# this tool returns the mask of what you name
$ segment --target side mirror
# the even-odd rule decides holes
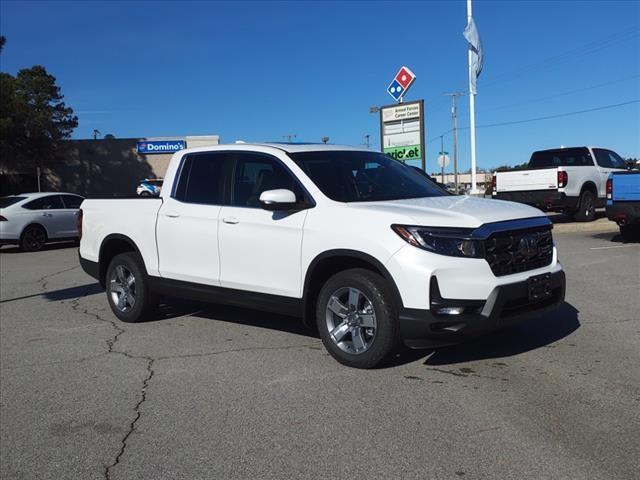
[[[271,211],[283,211],[292,210],[300,207],[293,192],[287,189],[276,189],[274,190],[268,190],[261,193],[259,200],[262,208]]]

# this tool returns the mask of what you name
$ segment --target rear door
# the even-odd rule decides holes
[[[65,237],[64,231],[65,227],[64,214],[63,215],[64,207],[60,194],[53,194],[37,198],[23,205],[22,208],[26,209],[30,218],[28,223],[38,223],[45,227],[48,238],[58,238]]]
[[[224,196],[225,175],[230,165],[227,154],[223,152],[203,152],[184,155],[171,195],[165,195],[158,215],[156,232],[158,249],[159,270],[162,277],[207,285],[219,285],[220,269],[218,243],[218,220]]]
[[[293,297],[298,296],[300,290],[302,233],[307,210],[292,212],[267,211],[262,209],[258,199],[263,191],[275,189],[288,189],[294,191],[299,202],[304,199],[305,193],[299,182],[281,160],[268,154],[238,151],[236,157],[232,186],[231,205],[222,207],[220,214],[220,233],[221,283],[222,287]]]
[[[78,210],[84,198],[79,196],[68,194],[63,194],[61,197],[65,207],[60,212],[62,233],[64,236],[73,237],[78,236],[77,221]]]

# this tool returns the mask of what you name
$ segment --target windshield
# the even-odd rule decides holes
[[[28,197],[20,197],[10,196],[8,197],[0,197],[0,208],[6,208],[9,206],[19,202],[27,198]]]
[[[290,153],[289,155],[305,172],[323,194],[333,200],[343,202],[366,202],[442,196],[446,194],[426,177],[412,168],[379,152],[345,151],[315,151],[309,152]]]

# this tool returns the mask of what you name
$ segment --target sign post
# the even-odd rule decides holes
[[[445,183],[444,176],[445,169],[449,164],[449,156],[448,152],[440,151],[442,152],[439,152],[438,160],[438,164],[441,168],[441,179],[442,177],[441,183],[443,184]]]
[[[409,161],[420,161],[421,168],[426,171],[424,104],[423,100],[380,107],[380,124],[381,146],[382,152],[394,158],[404,162]]]

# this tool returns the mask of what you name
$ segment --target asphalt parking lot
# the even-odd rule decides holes
[[[163,319],[141,324],[123,324],[114,318],[98,285],[79,268],[74,245],[57,245],[29,255],[7,247],[0,250],[1,293],[0,300],[0,476],[4,479],[276,479],[289,478],[542,479],[636,479],[640,470],[640,243],[623,243],[614,224],[602,218],[590,224],[563,223],[558,217],[554,234],[567,275],[567,303],[556,313],[466,344],[434,351],[402,352],[388,367],[365,372],[341,366],[326,354],[319,339],[301,326],[299,320],[247,310],[175,302],[163,309]]]

